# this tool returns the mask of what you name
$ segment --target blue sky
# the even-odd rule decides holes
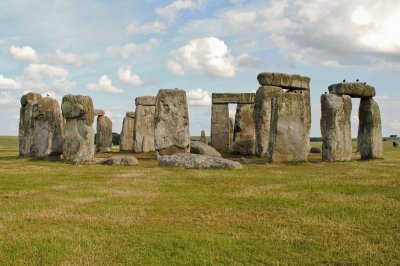
[[[383,135],[400,134],[400,90],[400,6],[397,0],[374,1],[366,0],[343,1],[317,0],[244,1],[238,0],[171,0],[167,1],[123,0],[116,1],[72,0],[67,1],[49,0],[2,0],[0,5],[0,135],[17,135],[20,108],[19,99],[26,92],[33,91],[53,96],[59,100],[66,94],[79,94],[92,96],[96,108],[102,109],[113,119],[113,132],[120,132],[122,119],[126,111],[135,111],[134,100],[137,96],[156,95],[159,89],[176,88],[186,89],[189,102],[190,124],[191,135],[199,135],[203,128],[209,135],[211,114],[210,97],[212,92],[254,92],[259,86],[256,77],[259,72],[279,72],[311,76],[312,118],[311,136],[319,136],[320,97],[331,83],[360,79],[375,87],[382,117]],[[353,99],[352,133],[356,138],[358,101]]]

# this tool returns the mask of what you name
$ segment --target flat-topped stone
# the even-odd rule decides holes
[[[20,101],[22,106],[24,106],[28,103],[31,102],[35,103],[42,98],[42,95],[38,93],[30,92],[22,96]]]
[[[285,89],[309,90],[310,86],[310,78],[305,76],[295,75],[291,75],[283,73],[262,72],[264,73],[258,73],[257,79],[260,85],[263,86],[276,86],[281,87]]]
[[[255,101],[255,93],[212,93],[212,103],[215,104],[224,104],[228,103],[245,104],[253,104]]]
[[[140,105],[149,106],[155,106],[156,102],[156,96],[143,96],[135,98],[135,104],[136,106]]]
[[[136,118],[135,117],[135,112],[126,112],[126,117]]]
[[[342,94],[351,96],[353,98],[362,98],[373,97],[376,95],[375,90],[375,88],[369,85],[362,83],[357,83],[339,83],[330,85],[328,88],[330,94],[337,94],[342,95]]]
[[[104,116],[105,115],[105,111],[100,109],[94,109],[94,116]]]

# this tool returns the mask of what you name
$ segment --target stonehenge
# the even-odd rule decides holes
[[[255,130],[253,114],[254,106],[253,104],[237,104],[236,114],[235,119],[235,124],[233,133],[233,137],[232,154],[251,155],[255,154]]]
[[[141,97],[137,97],[135,100],[136,109],[135,114],[133,140],[133,149],[135,153],[155,151],[154,140],[154,120],[155,110],[156,96],[143,96]]]
[[[97,124],[96,145],[96,152],[99,153],[107,153],[111,151],[112,145],[112,123],[111,119],[107,116],[103,115],[99,115],[97,118]]]
[[[206,135],[204,130],[201,131],[200,141],[206,144],[207,144]]]
[[[135,112],[127,112],[125,118],[124,116],[122,128],[120,136],[120,151],[132,151],[133,153],[134,147],[134,128],[135,116]]]

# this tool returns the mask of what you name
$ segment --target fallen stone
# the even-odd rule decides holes
[[[345,82],[347,83],[339,83],[330,85],[328,88],[330,94],[348,95],[352,97],[353,98],[358,98],[373,97],[376,95],[375,90],[375,88],[369,85],[362,83],[349,83]]]
[[[126,112],[126,117],[135,118],[135,112]]]
[[[134,148],[134,124],[135,120],[134,118],[130,116],[126,116],[125,118],[124,116],[122,128],[120,136],[120,146],[119,144],[120,151],[129,151],[133,152]]]
[[[217,150],[222,151],[230,151],[231,149],[233,138],[233,126],[231,121],[229,117],[229,111],[228,104],[212,104],[211,131],[211,146]]]
[[[242,165],[238,162],[235,162],[230,160],[204,155],[193,154],[183,153],[179,153],[172,155],[160,156],[158,160],[159,167],[176,167],[190,169],[209,169],[207,168],[216,169],[241,169]]]
[[[311,147],[310,149],[310,153],[319,154],[321,153],[321,148],[317,147]]]
[[[174,89],[162,89],[157,93],[155,116],[155,148],[161,156],[166,155],[170,155],[176,153],[188,153],[190,149],[189,117],[187,104],[186,93],[184,90]]]
[[[232,154],[251,155],[255,154],[255,127],[253,115],[254,105],[252,104],[238,104],[237,106],[235,120],[234,133],[232,149]]]
[[[381,119],[379,106],[373,98],[362,98],[360,102],[359,109],[359,124],[357,141],[358,149],[360,153],[362,161],[363,160],[383,158],[383,147],[382,138]]]
[[[155,150],[154,139],[154,124],[155,106],[136,105],[134,128],[134,152],[138,153],[154,151]]]
[[[290,75],[282,73],[263,72],[263,73],[258,74],[257,79],[258,80],[260,85],[263,86],[274,86],[281,87],[285,89],[286,89],[309,90],[310,86],[310,78],[308,77],[297,75]]]
[[[229,103],[242,104],[253,104],[255,100],[255,93],[212,93],[212,103],[215,104],[225,104]]]
[[[323,94],[321,97],[321,118],[320,123],[322,138],[322,161],[338,161],[351,160],[352,152],[351,122],[351,114],[352,106],[351,97],[347,95]]]
[[[97,153],[107,153],[111,151],[112,145],[112,123],[111,119],[107,116],[98,116],[97,121],[96,150]]]
[[[140,96],[142,97],[137,97],[135,100],[135,104],[136,106],[140,105],[147,106],[155,106],[156,102],[156,97],[154,96]]]
[[[200,141],[191,141],[190,144],[190,153],[195,154],[206,155],[214,157],[222,157],[220,153],[212,147]]]
[[[94,116],[104,116],[105,115],[105,111],[103,110],[98,109],[94,109]]]
[[[139,163],[137,159],[135,157],[131,156],[115,156],[108,158],[104,158],[101,162],[101,164],[108,165],[114,165],[131,166],[138,165]]]

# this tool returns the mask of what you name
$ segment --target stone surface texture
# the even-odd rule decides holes
[[[360,102],[359,111],[359,124],[357,140],[358,150],[361,156],[361,159],[366,160],[370,159],[383,158],[383,147],[382,138],[381,119],[379,106],[373,98],[362,98]]]
[[[283,93],[283,89],[279,87],[269,86],[260,86],[256,93],[253,116],[255,125],[256,144],[255,149],[256,156],[261,157],[268,156],[268,146],[270,133],[271,111],[272,96],[277,93]]]
[[[111,151],[112,145],[112,123],[111,119],[107,116],[98,116],[97,121],[97,125],[96,146],[96,152],[99,153],[106,153]]]
[[[142,97],[137,97],[135,100],[135,104],[136,106],[140,105],[147,106],[155,106],[156,102],[156,96],[140,96]]]
[[[100,109],[94,109],[94,116],[104,116],[105,115],[105,111]]]
[[[190,144],[189,121],[186,93],[184,90],[174,89],[162,89],[157,93],[155,116],[155,147],[161,156],[166,155],[170,155],[176,153],[186,153],[190,152]]]
[[[94,157],[94,131],[93,127],[94,117],[94,111],[92,99],[88,96],[76,95],[67,95],[63,97],[61,107],[63,116],[66,120],[64,135],[63,155],[66,160],[73,163],[78,164],[89,162],[92,162]]]
[[[155,150],[154,139],[154,125],[155,106],[138,105],[136,108],[134,126],[134,152],[138,153],[154,151]]]
[[[27,157],[31,156],[31,150],[33,145],[34,131],[33,107],[42,97],[41,94],[31,92],[22,96],[21,99],[20,117],[19,124],[19,131],[18,135],[19,139],[19,155]]]
[[[251,155],[255,154],[255,125],[253,116],[254,104],[238,104],[237,106],[235,120],[234,132],[232,150],[232,154]]]
[[[230,151],[231,149],[233,139],[232,136],[233,132],[233,128],[232,123],[229,117],[229,111],[228,104],[212,104],[211,131],[211,146],[219,151]]]
[[[352,152],[351,122],[351,114],[352,106],[351,97],[347,95],[323,94],[321,97],[321,117],[320,124],[322,139],[322,161],[340,161],[351,160]]]
[[[34,131],[33,145],[31,149],[31,156],[38,159],[59,160],[63,152],[64,130],[64,121],[59,104],[55,99],[48,97],[44,97],[37,102],[33,107]]]
[[[191,141],[190,144],[190,153],[195,154],[206,155],[214,157],[222,157],[220,153],[216,150],[210,146],[200,141]]]
[[[135,112],[126,112],[126,117],[135,118]]]
[[[263,86],[274,86],[281,87],[285,89],[309,90],[310,78],[308,77],[297,75],[292,75],[281,73],[280,73],[263,72],[263,73],[258,74],[257,79],[258,80],[260,85]]]
[[[253,104],[255,100],[255,93],[212,93],[212,103],[215,104],[221,104],[232,103],[236,104],[240,103],[247,104]]]
[[[137,159],[135,157],[131,156],[112,156],[114,157],[106,158],[105,158],[101,160],[101,164],[108,165],[114,165],[131,166],[138,165],[139,163]]]
[[[133,152],[134,148],[134,126],[135,118],[134,118],[130,116],[126,116],[125,118],[124,116],[122,128],[120,136],[120,146],[119,144],[120,151],[129,151]]]
[[[330,94],[337,94],[342,95],[342,94],[351,96],[352,98],[356,98],[373,97],[376,95],[375,90],[375,88],[369,85],[362,83],[352,83],[349,82],[345,83],[339,83],[330,85],[328,88]]]
[[[307,160],[310,144],[310,132],[307,124],[305,96],[303,94],[285,93],[278,93],[273,96],[272,101],[272,109],[269,147],[269,162],[300,161]]]
[[[206,144],[207,144],[207,142],[206,135],[204,130],[201,131],[200,141]]]
[[[178,153],[173,155],[160,156],[158,159],[159,166],[164,167],[175,167],[191,169],[205,169],[209,168],[214,169],[241,169],[242,165],[238,162],[233,161],[221,158],[214,157],[205,155],[192,154],[184,153]]]

